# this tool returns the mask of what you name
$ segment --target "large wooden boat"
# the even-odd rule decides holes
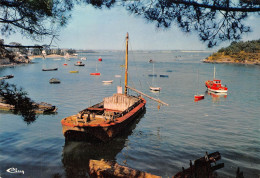
[[[128,34],[127,32],[126,41],[126,46],[125,69],[125,79],[124,94],[122,91],[122,87],[118,85],[117,93],[112,96],[104,98],[102,102],[87,108],[81,111],[77,114],[67,117],[61,120],[62,128],[64,136],[70,138],[70,136],[75,137],[76,134],[81,135],[83,133],[90,138],[95,138],[106,142],[112,139],[121,133],[130,126],[130,125],[138,116],[142,114],[145,109],[146,100],[140,96],[134,96],[128,95],[128,88],[140,94],[148,97],[157,101],[157,102],[168,105],[157,99],[155,99],[135,89],[130,87],[127,85],[128,81]]]
[[[87,108],[81,111],[77,114],[67,117],[61,120],[62,127],[63,133],[65,137],[70,137],[71,134],[77,134],[77,132],[83,132],[91,138],[96,138],[103,141],[107,141],[110,140],[121,132],[145,109],[146,100],[141,97],[137,97],[128,95],[127,89],[128,65],[128,34],[127,32],[126,43],[126,59],[125,76],[125,80],[124,95],[122,92],[122,87],[118,87],[118,93],[117,93],[110,97],[105,97],[102,102]]]

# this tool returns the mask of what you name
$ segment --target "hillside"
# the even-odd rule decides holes
[[[204,62],[209,63],[234,63],[249,64],[253,64],[260,65],[260,39],[258,40],[249,41],[243,42],[232,42],[231,45],[225,48],[221,48],[218,52],[214,53],[205,59]]]

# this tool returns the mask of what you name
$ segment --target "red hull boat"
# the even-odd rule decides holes
[[[99,73],[90,73],[90,75],[102,75]]]
[[[198,101],[204,99],[204,95],[195,95],[194,98],[195,101]]]
[[[228,89],[227,87],[222,85],[221,82],[221,80],[217,79],[215,79],[215,75],[216,71],[215,73],[216,70],[214,65],[214,77],[213,81],[209,80],[208,79],[205,83],[206,88],[207,86],[208,91],[218,93],[227,93]]]
[[[221,82],[221,80],[214,79],[213,81],[208,80],[208,81],[205,82],[205,85],[209,91],[219,93],[227,93],[228,89],[227,87],[222,85]]]

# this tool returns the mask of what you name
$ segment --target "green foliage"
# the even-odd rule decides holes
[[[1,81],[0,84],[0,96],[5,103],[8,104],[12,105],[16,108],[14,108],[14,113],[19,114],[17,113],[21,114],[25,121],[29,124],[34,121],[36,120],[36,115],[34,111],[35,107],[36,107],[31,100],[27,95],[27,93],[21,88],[17,88],[16,85],[7,83],[8,82]]]
[[[67,51],[69,54],[73,54],[76,53],[76,50],[74,49],[70,49]]]
[[[260,39],[258,40],[248,41],[244,42],[240,41],[241,42],[232,42],[231,45],[225,48],[221,48],[218,52],[224,52],[225,55],[237,55],[242,51],[246,52],[247,53],[259,53],[260,51]]]

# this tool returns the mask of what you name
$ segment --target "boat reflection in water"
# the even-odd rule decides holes
[[[212,100],[215,104],[215,102],[219,102],[226,99],[227,97],[227,93],[217,93],[209,91],[206,91],[205,93],[213,98],[212,99]]]
[[[133,132],[133,131],[140,120],[145,114],[146,110],[144,110],[129,126],[120,136],[116,137],[112,140],[108,142],[104,142],[93,140],[89,140],[81,134],[81,137],[66,139],[62,155],[62,162],[66,173],[66,177],[88,177],[89,167],[89,160],[91,159],[98,160],[102,159],[111,161],[115,161],[117,154],[121,152],[124,147],[126,147],[126,142],[128,138]]]

